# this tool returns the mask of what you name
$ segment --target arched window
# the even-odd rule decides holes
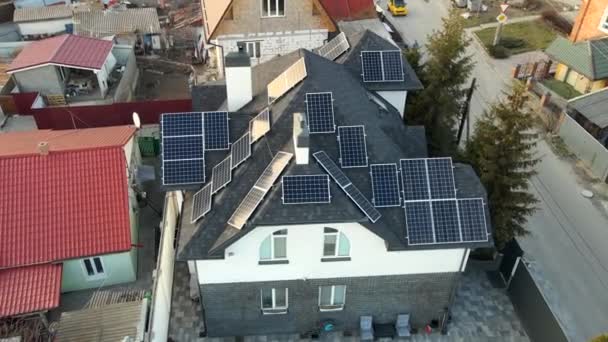
[[[287,229],[276,231],[265,239],[263,241],[260,247],[260,261],[277,260],[285,260],[287,257],[286,253],[287,233]]]
[[[323,256],[324,258],[339,257],[348,257],[350,254],[350,243],[347,237],[336,229],[330,228],[324,228],[324,235]]]

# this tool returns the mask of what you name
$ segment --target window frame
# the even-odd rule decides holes
[[[80,262],[85,278],[90,281],[104,279],[107,277],[106,269],[107,270],[102,258],[99,256],[92,256],[94,257],[85,258],[81,259],[81,262]],[[94,274],[90,276],[86,265],[86,261],[90,261],[89,262],[94,273]],[[95,258],[98,260],[102,270],[99,272],[98,268],[95,262]]]
[[[350,241],[346,235],[337,229],[328,227],[324,227],[323,236],[322,259],[339,259],[350,260],[351,252],[351,246]],[[332,255],[326,255],[325,250],[326,240],[328,236],[335,236],[336,240],[334,250]],[[345,255],[339,255],[340,250],[340,246],[344,243],[345,238],[348,242],[348,253]],[[329,232],[328,230],[333,230]]]
[[[599,26],[599,30],[605,33],[608,33],[608,6],[605,10],[600,22]]]
[[[260,309],[264,315],[268,315],[287,314],[289,306],[289,292],[287,287],[284,288],[285,293],[285,306],[276,306],[276,295],[278,289],[280,291],[282,288],[272,288],[268,288],[271,290],[272,304],[272,308],[264,308],[264,288],[260,289]]]
[[[319,310],[323,312],[332,311],[341,311],[344,309],[346,301],[346,295],[347,285],[326,285],[324,286],[319,286],[318,304]],[[331,288],[330,301],[330,305],[322,305],[321,301],[322,295],[322,287]],[[335,292],[337,287],[341,287],[344,289],[343,296],[343,301],[340,305],[335,303]]]
[[[285,17],[285,0],[260,0],[262,1],[260,9],[261,18],[270,18]],[[271,14],[271,3],[274,2],[275,6],[275,12]],[[264,13],[264,2],[267,6],[267,13]],[[283,6],[283,10],[281,15],[280,13],[280,4],[284,5]]]
[[[259,263],[271,263],[278,262],[283,263],[288,261],[287,247],[287,243],[288,229],[281,229],[273,232],[264,239],[260,245],[259,258]],[[275,245],[276,246],[275,239],[285,239],[285,257],[276,257]],[[270,241],[270,258],[266,259],[262,259],[261,250],[262,246],[268,238]]]
[[[253,41],[241,41],[237,42],[237,47],[239,44],[243,44],[245,48],[245,52],[249,55],[251,59],[260,59],[261,57],[261,40],[255,40]],[[250,54],[249,49],[251,45],[253,48],[253,54],[254,55]]]

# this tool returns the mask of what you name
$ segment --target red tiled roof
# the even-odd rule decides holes
[[[62,264],[47,264],[41,265],[4,270],[0,270],[0,318],[9,316],[48,310],[59,306]]]
[[[44,263],[92,255],[128,251],[131,247],[127,174],[127,168],[123,146],[134,133],[133,127],[119,127],[61,131],[42,131],[0,134],[0,221],[0,269]],[[50,153],[46,155],[37,154],[34,145],[43,140],[50,142]]]
[[[76,68],[82,68],[100,70],[113,46],[113,42],[109,41],[92,38],[66,34],[34,42],[26,45],[23,49],[11,63],[7,71],[10,73],[15,72],[21,69],[50,64],[58,64]]]

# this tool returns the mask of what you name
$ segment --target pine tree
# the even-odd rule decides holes
[[[535,167],[539,160],[535,156],[534,149],[538,136],[534,131],[533,123],[529,114],[525,108],[528,97],[525,87],[522,83],[516,82],[506,100],[494,104],[482,117],[476,124],[474,134],[466,147],[465,156],[479,174],[480,178],[488,193],[489,206],[492,222],[495,229],[494,239],[498,248],[502,248],[504,244],[514,238],[528,233],[525,227],[528,216],[534,212],[537,199],[528,191],[530,178],[536,174]]]
[[[431,149],[434,153],[444,154],[454,152],[455,146],[456,128],[459,114],[466,92],[463,88],[469,77],[474,65],[470,56],[465,55],[467,46],[471,43],[465,35],[463,19],[454,9],[448,17],[442,19],[443,23],[442,29],[433,33],[429,38],[426,48],[426,55],[427,59],[421,67],[419,76],[425,88],[412,96],[408,111],[408,123],[425,125]]]

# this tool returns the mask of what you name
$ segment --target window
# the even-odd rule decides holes
[[[275,232],[271,235],[266,238],[262,243],[260,247],[260,260],[263,261],[286,260],[287,257],[286,252],[287,234],[287,230],[280,230]]]
[[[102,261],[100,257],[94,257],[92,258],[88,258],[82,260],[85,273],[86,276],[91,280],[103,278],[105,277],[105,269]]]
[[[319,286],[319,309],[322,311],[336,311],[344,309],[346,285],[336,285],[334,286]]]
[[[284,16],[284,0],[261,0],[262,2],[262,17],[275,17]]]
[[[243,45],[245,48],[245,50],[251,58],[260,58],[261,54],[261,41],[251,41],[249,42],[239,42],[238,41],[237,46]]]
[[[261,309],[264,314],[283,314],[287,313],[288,303],[288,288],[267,288],[261,290]]]
[[[607,7],[601,20],[599,29],[602,31],[606,33],[608,33],[608,7]]]
[[[331,228],[324,228],[324,234],[323,257],[326,258],[337,258],[348,257],[350,254],[350,243],[347,237],[342,233],[335,229]]]

